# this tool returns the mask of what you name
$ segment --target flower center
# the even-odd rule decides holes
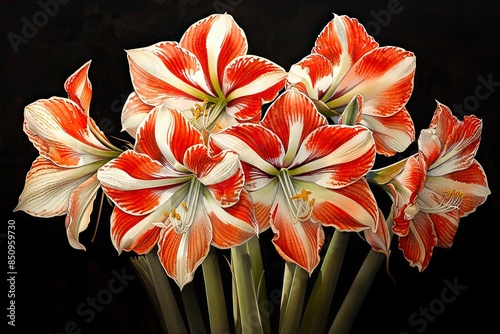
[[[187,232],[192,222],[188,219],[186,219],[187,215],[184,213],[188,211],[188,210],[186,202],[182,201],[182,208],[185,210],[180,213],[178,213],[176,208],[174,208],[169,212],[171,213],[165,212],[164,214],[167,219],[167,220],[173,227],[175,232],[179,234]]]
[[[314,204],[315,202],[315,198],[310,198],[311,192],[304,188],[302,188],[300,192],[297,192],[291,178],[286,169],[282,169],[278,175],[278,177],[286,198],[288,199],[287,203],[294,219],[293,223],[302,222],[309,220],[311,218]]]
[[[295,209],[296,209],[294,217],[295,218],[294,223],[298,221],[307,221],[311,217],[312,213],[313,206],[315,202],[315,198],[308,199],[312,191],[308,191],[302,187],[301,192],[289,198],[295,203]]]
[[[165,212],[163,213],[166,218],[165,224],[170,223],[173,227],[174,231],[179,234],[188,232],[194,220],[195,216],[195,210],[198,199],[201,192],[201,182],[196,179],[192,179],[189,190],[184,201],[183,201],[177,206],[171,209],[170,212]]]
[[[201,133],[206,137],[211,133],[218,127],[217,120],[224,109],[226,104],[225,99],[220,98],[217,103],[209,103],[209,99],[205,99],[202,104],[196,103],[191,109],[192,117],[189,122]]]
[[[448,212],[459,209],[461,205],[465,198],[465,194],[455,189],[451,190],[444,191],[440,204],[434,207],[431,207],[420,202],[420,209],[428,213],[443,213]]]
[[[444,192],[442,201],[440,205],[441,206],[449,208],[450,210],[459,209],[460,206],[465,198],[465,194],[455,189],[452,189],[454,190]]]

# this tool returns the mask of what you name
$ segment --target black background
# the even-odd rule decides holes
[[[498,40],[500,29],[500,10],[494,1],[475,0],[460,4],[454,1],[395,0],[387,1],[277,1],[227,0],[216,1],[184,0],[127,1],[71,0],[59,5],[53,16],[43,23],[42,5],[36,1],[2,1],[0,14],[1,59],[0,141],[2,182],[0,207],[2,218],[1,243],[3,252],[7,255],[6,236],[8,220],[16,221],[16,333],[33,327],[35,333],[62,333],[66,324],[73,320],[82,333],[161,333],[160,328],[145,291],[129,262],[130,254],[117,254],[110,242],[108,228],[109,206],[105,206],[95,242],[90,242],[94,229],[93,223],[81,237],[88,251],[73,250],[67,243],[63,217],[40,219],[13,210],[24,185],[25,176],[37,153],[22,130],[23,107],[40,98],[66,95],[63,85],[66,78],[91,58],[90,77],[93,87],[91,115],[107,135],[130,140],[120,129],[120,109],[125,98],[132,89],[124,50],[149,45],[162,40],[178,40],[189,25],[215,12],[227,11],[246,32],[250,53],[265,57],[288,69],[309,52],[317,35],[335,13],[356,17],[382,45],[396,45],[415,52],[417,61],[414,92],[407,106],[414,120],[417,132],[429,125],[437,100],[451,107],[459,117],[471,113],[484,120],[482,142],[476,157],[486,171],[492,193],[486,202],[468,217],[463,218],[452,249],[436,249],[429,266],[422,274],[408,265],[395,243],[389,269],[396,282],[394,286],[382,267],[353,326],[352,333],[452,333],[469,329],[475,333],[496,332],[498,328],[499,277],[497,273],[499,249],[498,196],[498,101],[500,86],[500,48]],[[78,306],[108,287],[114,272],[123,272],[134,277],[87,323],[88,318],[77,311]],[[345,292],[368,247],[357,237],[352,236],[338,286],[339,293]],[[280,288],[282,263],[270,245],[268,233],[262,236],[269,292]],[[16,51],[8,37],[10,32],[22,36],[25,20],[43,24]],[[421,307],[434,307],[435,317],[425,323],[411,323],[408,318]],[[441,298],[447,282],[456,283],[464,287],[452,302],[444,303]],[[223,274],[228,275],[226,263],[221,259]],[[486,91],[483,80],[495,83]],[[414,152],[411,147],[400,158]],[[199,270],[194,279],[199,282],[201,274]],[[6,285],[1,294],[7,296],[8,289]]]

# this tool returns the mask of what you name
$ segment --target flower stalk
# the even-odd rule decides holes
[[[264,333],[258,305],[257,294],[253,280],[253,276],[251,266],[251,259],[248,250],[247,245],[245,244],[231,248],[231,260],[234,272],[236,288],[237,300],[239,308],[239,318],[241,322],[241,330],[243,334],[250,333]]]
[[[208,310],[211,333],[229,333],[229,326],[224,290],[221,278],[221,274],[215,249],[212,248],[202,264]]]
[[[300,333],[322,333],[325,331],[328,314],[330,310],[336,286],[349,239],[350,233],[336,230],[329,245],[311,294],[304,313],[304,317],[300,329]]]

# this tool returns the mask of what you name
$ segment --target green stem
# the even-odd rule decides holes
[[[187,331],[180,310],[179,310],[177,301],[170,285],[169,278],[160,263],[158,257],[156,250],[152,250],[145,255],[150,276],[151,289],[154,289],[155,295],[160,309],[162,322],[164,322],[168,333],[187,333]]]
[[[304,313],[304,317],[300,329],[300,333],[324,333],[334,294],[340,271],[350,235],[350,232],[341,232],[336,230],[329,245],[315,283]]]
[[[203,317],[199,305],[197,298],[195,289],[192,282],[183,287],[181,294],[183,302],[184,308],[188,323],[190,331],[190,333],[198,333],[202,334],[207,333],[204,323]]]
[[[371,250],[370,250],[357,275],[354,280],[352,285],[347,294],[339,310],[329,331],[329,334],[346,334],[350,332],[353,323],[369,289],[385,258],[385,254]]]
[[[293,278],[294,270],[294,264],[290,262],[285,262],[285,266],[284,273],[282,288],[282,295],[280,309],[280,313],[279,328],[283,327],[283,323],[286,312]]]
[[[235,277],[238,302],[240,314],[242,333],[263,333],[262,325],[259,312],[257,298],[251,268],[251,260],[247,250],[247,244],[242,245],[231,248],[231,256]]]
[[[279,331],[282,334],[287,334],[298,333],[303,307],[306,289],[309,276],[307,272],[302,268],[294,264],[295,267],[293,277],[291,284],[284,316]]]
[[[203,273],[209,317],[211,333],[230,333],[224,291],[222,283],[221,275],[217,257],[214,249],[212,248],[208,255],[205,259],[202,264]]]
[[[388,254],[386,254],[370,249],[353,282],[329,330],[329,334],[346,334],[350,332],[353,323],[376,276],[385,259],[388,271]],[[390,216],[386,219],[387,227],[389,231],[389,240],[392,240],[394,234],[392,230],[393,222],[392,218],[394,206],[393,208],[392,206]]]
[[[258,237],[253,237],[247,242],[248,252],[250,256],[254,283],[257,294],[258,303],[261,320],[263,329],[265,333],[271,333],[271,328],[269,315],[269,311],[266,285],[264,273],[264,266],[262,261],[262,257],[260,247],[260,242]]]

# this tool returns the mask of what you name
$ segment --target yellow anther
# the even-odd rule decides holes
[[[177,213],[174,207],[171,212],[171,217],[177,219],[177,220],[181,220],[181,218],[180,214]]]
[[[188,209],[187,205],[185,201],[184,201],[181,203],[182,207],[186,210],[184,211],[188,211]]]
[[[313,206],[315,202],[315,198],[312,198],[310,202],[310,207],[314,207]]]
[[[300,193],[293,196],[289,199],[295,200],[293,199],[302,199],[304,201],[308,201],[309,199],[309,194],[311,194],[311,191],[307,191],[306,189],[302,189]]]

